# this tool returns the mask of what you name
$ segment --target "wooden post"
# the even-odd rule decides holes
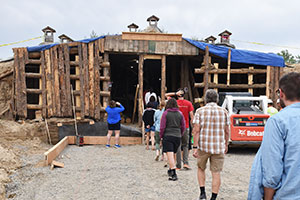
[[[253,85],[253,75],[254,74],[250,73],[248,75],[248,84],[249,86]],[[250,93],[253,95],[253,88],[249,88],[248,91]],[[249,71],[253,70],[254,68],[252,65],[250,68],[249,66]]]
[[[111,68],[106,67],[104,68],[103,69],[103,73],[104,77],[109,77],[109,69]],[[103,97],[103,106],[105,109],[108,105],[109,97]],[[103,91],[109,91],[108,88],[108,81],[103,81]],[[108,62],[109,64],[109,55],[108,53],[104,53],[104,59],[103,57],[104,62]]]
[[[95,50],[94,54],[95,58],[94,62],[95,78],[95,96],[94,94],[95,98],[95,118],[96,120],[100,120],[100,109],[102,105],[101,106],[100,99],[100,72],[99,59],[100,61],[99,52],[99,42],[95,42]]]
[[[41,53],[41,60],[40,71],[41,75],[40,84],[40,89],[42,89],[42,93],[40,97],[41,97],[41,103],[40,103],[42,106],[42,116],[43,118],[47,118],[47,105],[46,98],[47,100],[46,86],[45,69],[46,65],[45,64],[45,58],[43,50]]]
[[[60,93],[61,111],[61,115],[62,117],[66,117],[68,115],[67,110],[67,104],[66,89],[65,72],[64,61],[63,46],[61,45],[58,46],[59,66],[58,64],[59,75]]]
[[[81,79],[76,79],[75,82],[75,91],[79,92],[80,95],[81,89],[80,80]],[[81,108],[81,99],[80,101],[81,96],[79,95],[77,95],[75,97],[75,108],[77,107]],[[80,78],[80,67],[81,66],[77,65],[75,67],[75,75],[78,75]],[[75,57],[75,61],[79,63],[79,55],[76,55]],[[81,113],[76,113],[76,117],[78,116],[79,118],[79,115],[81,119]]]
[[[209,60],[209,48],[210,47],[206,46],[205,53],[204,61],[205,65],[204,81],[205,86],[204,87],[203,95],[205,95],[205,94],[208,89],[208,76]]]
[[[55,96],[56,96],[55,92],[54,79],[55,78],[54,73],[55,64],[54,59],[54,47],[53,47],[49,49],[50,59],[50,73],[52,77],[51,82],[51,87],[52,95],[51,93],[52,103],[52,113],[53,111],[52,115],[54,116],[57,116],[56,109],[56,101]]]
[[[216,73],[213,75],[213,79],[215,80],[213,80],[214,84],[218,84],[218,73]],[[214,66],[217,71],[219,67],[219,63],[214,63]],[[218,92],[218,88],[215,88],[215,91]]]
[[[52,117],[53,115],[53,110],[52,87],[52,80],[51,65],[50,50],[48,49],[49,50],[45,50],[45,61],[46,65],[45,72],[46,82],[47,100],[47,105],[48,117]]]
[[[54,97],[56,105],[56,115],[60,117],[61,115],[61,105],[60,100],[59,83],[59,76],[58,65],[57,46],[55,46],[53,52],[53,63],[54,86]]]
[[[166,80],[166,55],[162,55],[161,64],[161,101],[164,102],[165,100],[165,96]]]
[[[231,49],[228,50],[228,55],[227,70],[227,85],[230,85],[230,74],[231,60]]]
[[[132,123],[134,123],[135,115],[136,111],[136,107],[138,94],[139,88],[139,84],[137,84],[136,89],[134,101],[134,105],[133,109],[132,120],[131,119]]]
[[[83,71],[84,77],[84,93],[85,112],[85,116],[89,116],[89,84],[88,86],[89,80],[89,74],[88,61],[87,44],[82,44],[83,63],[83,65],[84,73]]]
[[[84,100],[85,96],[84,83],[84,76],[85,76],[84,72],[83,59],[82,44],[80,43],[79,42],[78,49],[79,65],[80,84],[80,102],[81,114],[81,118],[84,118],[85,114],[85,104]]]
[[[142,116],[144,108],[143,107],[143,64],[144,60],[143,55],[139,55],[139,59],[138,72],[139,88],[139,107],[138,111],[139,115],[138,120],[140,126],[142,123]],[[143,126],[142,129],[144,128]]]
[[[94,117],[95,106],[94,97],[94,83],[95,79],[94,68],[94,43],[92,42],[88,44],[89,60],[89,101],[90,105],[89,108],[90,116],[93,117]]]
[[[269,99],[270,97],[270,86],[271,76],[270,78],[271,74],[271,67],[269,66],[267,66],[266,82],[266,95]]]
[[[65,72],[66,90],[66,94],[67,106],[67,110],[66,112],[68,117],[71,116],[72,116],[72,111],[71,94],[70,76],[70,63],[69,50],[69,46],[66,44],[64,44],[64,56]]]

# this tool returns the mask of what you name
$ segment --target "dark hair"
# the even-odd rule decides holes
[[[178,88],[176,92],[176,93],[180,91],[184,92],[182,93],[184,94],[182,94],[177,97],[184,97],[185,93],[185,90],[182,88]]]
[[[150,101],[151,102],[155,102],[155,97],[154,96],[150,96],[149,102]]]
[[[281,77],[281,78],[279,81],[279,87],[285,95],[288,101],[289,100],[293,101],[297,100],[300,100],[300,73],[295,72],[291,72]]]
[[[109,103],[109,106],[112,108],[116,107],[116,102],[113,100],[112,99]]]
[[[218,98],[219,98],[218,94],[215,90],[211,89],[208,89],[205,94],[205,102],[208,103],[212,102],[216,103],[218,102]]]
[[[179,108],[177,103],[176,99],[172,98],[168,100],[166,105],[165,109],[174,108]]]

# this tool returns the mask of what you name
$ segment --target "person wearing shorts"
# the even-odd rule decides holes
[[[162,116],[160,126],[160,137],[162,140],[163,147],[163,151],[166,152],[169,164],[169,171],[168,169],[169,180],[171,180],[175,181],[179,178],[177,178],[175,162],[175,155],[179,147],[181,142],[181,138],[185,130],[185,120],[183,115],[180,111],[177,104],[176,100],[174,98],[170,98],[172,99],[169,99],[166,105],[166,109]]]
[[[164,110],[165,104],[163,100],[160,104],[159,109],[155,111],[154,118],[155,134],[155,142],[156,154],[155,161],[158,161],[159,159],[161,142],[159,134],[160,132],[160,123],[162,115],[165,109]],[[162,154],[162,161],[163,159],[163,152]]]
[[[142,118],[144,123],[145,128],[146,140],[146,149],[149,150],[149,139],[151,136],[151,142],[152,150],[155,150],[155,145],[154,147],[155,141],[155,133],[154,118],[155,110],[149,102],[146,106],[146,109],[144,110]]]
[[[110,146],[110,142],[113,132],[115,132],[115,148],[119,148],[121,147],[119,143],[120,133],[120,124],[121,118],[120,113],[126,109],[118,102],[113,101],[115,100],[111,100],[109,104],[105,109],[108,114],[107,120],[108,126],[107,142],[106,147],[109,148]]]
[[[216,90],[208,89],[205,95],[205,100],[206,104],[204,107],[198,108],[195,114],[194,120],[193,133],[194,138],[193,151],[193,155],[197,160],[198,169],[197,174],[198,181],[200,189],[200,193],[199,200],[206,200],[205,185],[205,171],[208,160],[210,161],[210,169],[212,176],[212,191],[211,200],[216,200],[221,183],[220,171],[222,171],[224,162],[224,155],[228,150],[229,128],[229,123],[230,123],[227,110],[217,105],[218,100],[219,98]]]

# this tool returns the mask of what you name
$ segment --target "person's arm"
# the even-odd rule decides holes
[[[267,198],[272,199],[274,194],[277,189],[281,187],[282,173],[283,175],[284,167],[283,158],[285,153],[284,150],[284,143],[283,136],[284,132],[280,126],[280,122],[272,117],[268,119],[268,120],[264,129],[264,133],[263,140],[261,145],[262,165],[262,170],[263,174],[262,183],[266,191],[265,195],[265,199]]]
[[[170,93],[166,93],[165,96],[167,98],[171,97],[175,97],[176,96],[176,92],[168,92]]]
[[[165,129],[166,127],[166,119],[167,111],[165,111],[162,115],[161,121],[160,124],[160,138],[163,138]]]
[[[119,106],[119,108],[117,108],[119,112],[123,112],[125,109],[122,104],[121,104],[118,102],[115,104]]]
[[[268,188],[264,187],[264,200],[273,200],[273,197],[275,193],[275,190],[271,188]]]
[[[229,137],[229,125],[226,125],[225,128],[225,153],[224,151],[225,155],[228,151],[228,147]]]
[[[193,145],[193,155],[196,159],[198,156],[199,141],[200,129],[200,124],[198,123],[194,123],[193,129],[192,133],[194,142]]]
[[[186,128],[186,124],[184,123],[186,123],[184,117],[182,113],[180,111],[181,117],[181,133],[182,137]]]
[[[192,121],[191,125],[193,126],[194,115],[193,111],[191,111],[189,112],[190,118],[191,123]]]

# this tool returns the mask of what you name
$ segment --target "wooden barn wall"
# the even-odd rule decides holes
[[[158,41],[136,40],[122,40],[122,36],[107,36],[105,39],[104,51],[112,52],[133,53],[157,54],[164,55],[186,55],[195,56],[199,54],[199,49],[192,45],[187,42],[188,41],[183,40],[179,42],[167,41]]]
[[[110,95],[107,85],[110,80],[109,71],[110,65],[108,61],[104,62],[103,55],[100,53],[103,48],[103,39],[88,43],[76,43],[60,44],[41,52],[28,53],[26,48],[18,48],[14,49],[14,80],[15,78],[14,89],[13,110],[17,118],[34,118],[69,117],[73,117],[73,105],[75,105],[75,110],[77,118],[92,118],[98,120],[104,117],[105,106]]]

